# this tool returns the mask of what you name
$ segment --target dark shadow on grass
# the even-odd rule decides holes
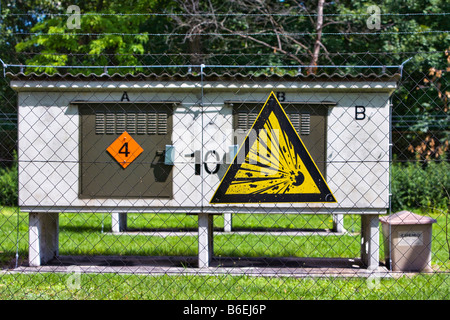
[[[100,226],[78,226],[64,225],[60,225],[59,227],[59,231],[62,232],[71,232],[75,233],[80,232],[97,232],[101,233],[102,231],[102,227]],[[107,228],[103,227],[103,231]]]
[[[125,269],[123,272],[134,270],[134,272],[141,272],[150,268],[156,272],[163,270],[174,272],[181,272],[180,268],[185,269],[189,268],[196,272],[203,269],[198,269],[198,256],[103,256],[96,255],[90,256],[84,255],[82,256],[60,256],[50,261],[46,266],[60,267],[64,267],[76,265],[82,267],[90,266],[94,270],[105,272],[118,272],[117,267],[133,267],[133,269]],[[253,268],[263,270],[267,273],[275,275],[285,269],[322,269],[329,273],[343,272],[343,270],[366,270],[360,258],[319,258],[297,257],[213,257],[210,267],[214,269],[227,268],[239,270],[249,270]]]
[[[5,270],[12,269],[16,267],[16,252],[14,251],[4,251],[0,253],[0,270]],[[26,265],[28,262],[28,251],[21,250],[20,249],[18,253],[17,266]]]
[[[293,228],[273,227],[269,228],[265,227],[234,227],[230,233],[237,232],[281,232],[285,231],[292,232],[299,232],[322,233],[334,233],[330,229],[308,228]],[[177,227],[169,228],[171,227],[163,228],[165,227],[157,228],[143,228],[127,227],[125,231],[128,232],[194,232],[198,231],[198,227]],[[225,228],[219,227],[214,227],[213,230],[215,232],[223,232]]]

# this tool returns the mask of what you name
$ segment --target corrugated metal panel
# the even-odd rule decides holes
[[[302,74],[293,75],[289,74],[280,75],[276,74],[264,75],[266,74],[256,75],[249,75],[238,73],[225,73],[221,74],[213,73],[203,75],[203,81],[298,81],[390,81],[398,81],[401,77],[400,73],[390,74],[377,74],[373,73],[369,74],[361,74],[354,75],[333,73],[329,74],[324,73],[318,74],[310,74],[306,75]],[[126,73],[128,74],[120,74],[116,73],[111,75],[107,74],[96,75],[92,73],[87,75],[79,73],[74,75],[69,73],[63,74],[58,73],[52,74],[42,73],[38,74],[33,72],[29,73],[15,73],[7,72],[6,75],[13,80],[40,81],[90,81],[94,80],[109,81],[125,81],[129,80],[138,81],[198,81],[202,78],[200,74],[169,74],[165,73],[161,74],[157,74],[153,73],[147,74],[140,73],[136,74]]]

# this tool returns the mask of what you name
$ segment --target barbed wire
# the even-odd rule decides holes
[[[55,52],[51,55],[83,56],[93,55],[95,56],[99,55],[106,56],[192,56],[192,53],[179,52],[177,53],[105,53],[73,53],[69,52],[67,53]],[[371,52],[367,51],[363,52],[327,52],[327,55],[337,55],[341,56],[350,55],[378,55],[401,54],[407,55],[418,54],[434,54],[445,53],[447,50],[435,50],[433,51],[387,51]],[[196,55],[214,56],[218,56],[222,55],[227,56],[245,56],[249,53],[225,53],[221,54],[215,53],[196,53]],[[29,52],[21,51],[20,54],[27,55],[44,55],[47,53],[35,52]],[[264,53],[262,52],[257,54],[260,56],[270,56],[274,53]]]
[[[318,14],[283,13],[210,13],[206,12],[198,13],[96,13],[91,12],[87,13],[80,13],[79,16],[218,16],[223,17],[248,16],[252,17],[273,16],[300,17],[317,17]],[[1,14],[0,17],[15,16],[72,16],[74,13],[55,13],[45,12],[41,13],[37,12],[29,12],[27,13],[19,13]],[[450,13],[444,12],[433,12],[427,13],[422,12],[420,13],[377,13],[377,15],[384,16],[443,16],[450,15]],[[325,13],[320,15],[333,17],[342,16],[369,16],[373,13]]]
[[[174,65],[138,65],[130,66],[126,65],[110,66],[99,65],[95,66],[89,65],[90,66],[82,65],[38,65],[16,64],[9,64],[0,59],[0,63],[2,63],[3,67],[39,68],[60,68],[67,69],[65,68],[95,69],[103,68],[106,69],[112,69],[119,68],[117,69],[128,68],[167,68],[171,67],[186,68],[198,67],[205,68],[295,68],[308,68],[312,67],[321,68],[342,68],[346,67],[351,68],[397,68],[402,65],[369,65],[371,66],[363,65],[259,65],[255,66],[251,65],[218,65],[202,64],[198,65],[194,64]]]
[[[49,33],[27,32],[12,32],[8,34],[15,35],[47,36],[68,36],[66,35],[75,36],[153,36],[157,37],[162,36],[187,36],[185,35],[194,36],[309,36],[316,36],[318,33],[311,32],[277,33],[266,32],[262,33],[243,33],[239,32],[231,33],[218,33],[214,32],[198,33],[121,33],[114,32],[110,33]],[[392,31],[370,32],[322,32],[321,35],[324,36],[357,35],[379,35],[386,34],[391,35],[414,34],[436,34],[449,33],[450,30],[428,30],[424,31]]]

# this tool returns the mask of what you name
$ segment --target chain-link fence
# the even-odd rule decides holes
[[[333,64],[313,66],[251,64],[248,54],[199,55],[202,64],[191,64],[192,55],[150,54],[129,56],[140,62],[133,67],[119,65],[117,54],[91,57],[71,55],[71,66],[58,67],[26,64],[37,55],[4,63],[0,121],[1,155],[1,296],[10,299],[351,299],[446,299],[450,297],[448,215],[450,181],[448,147],[450,125],[448,106],[448,51],[431,52],[326,54]],[[94,62],[86,67],[86,58]]]

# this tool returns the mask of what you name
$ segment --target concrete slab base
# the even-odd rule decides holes
[[[296,277],[300,278],[309,277],[366,277],[373,276],[375,272],[377,276],[388,276],[389,272],[383,265],[371,270],[365,268],[364,263],[358,258],[294,258],[290,257],[282,258],[273,258],[267,257],[263,258],[237,257],[212,257],[209,267],[198,268],[198,257],[194,256],[161,256],[157,257],[129,256],[60,256],[49,261],[46,265],[37,267],[23,266],[16,268],[13,272],[72,272],[75,265],[81,273],[115,273],[122,274],[173,275],[240,275],[274,277]]]
[[[58,213],[43,213],[31,212],[29,215],[29,265],[36,267],[44,265],[50,260],[58,255],[58,247],[59,222]],[[379,266],[379,216],[376,214],[361,215],[361,260],[368,270],[376,270]],[[198,214],[198,247],[197,268],[208,268],[213,267],[214,251],[213,245],[214,241],[213,215],[206,213]],[[113,216],[113,232],[118,233],[127,229],[125,225],[126,217],[126,213],[115,213]],[[295,232],[300,230],[289,230]]]

